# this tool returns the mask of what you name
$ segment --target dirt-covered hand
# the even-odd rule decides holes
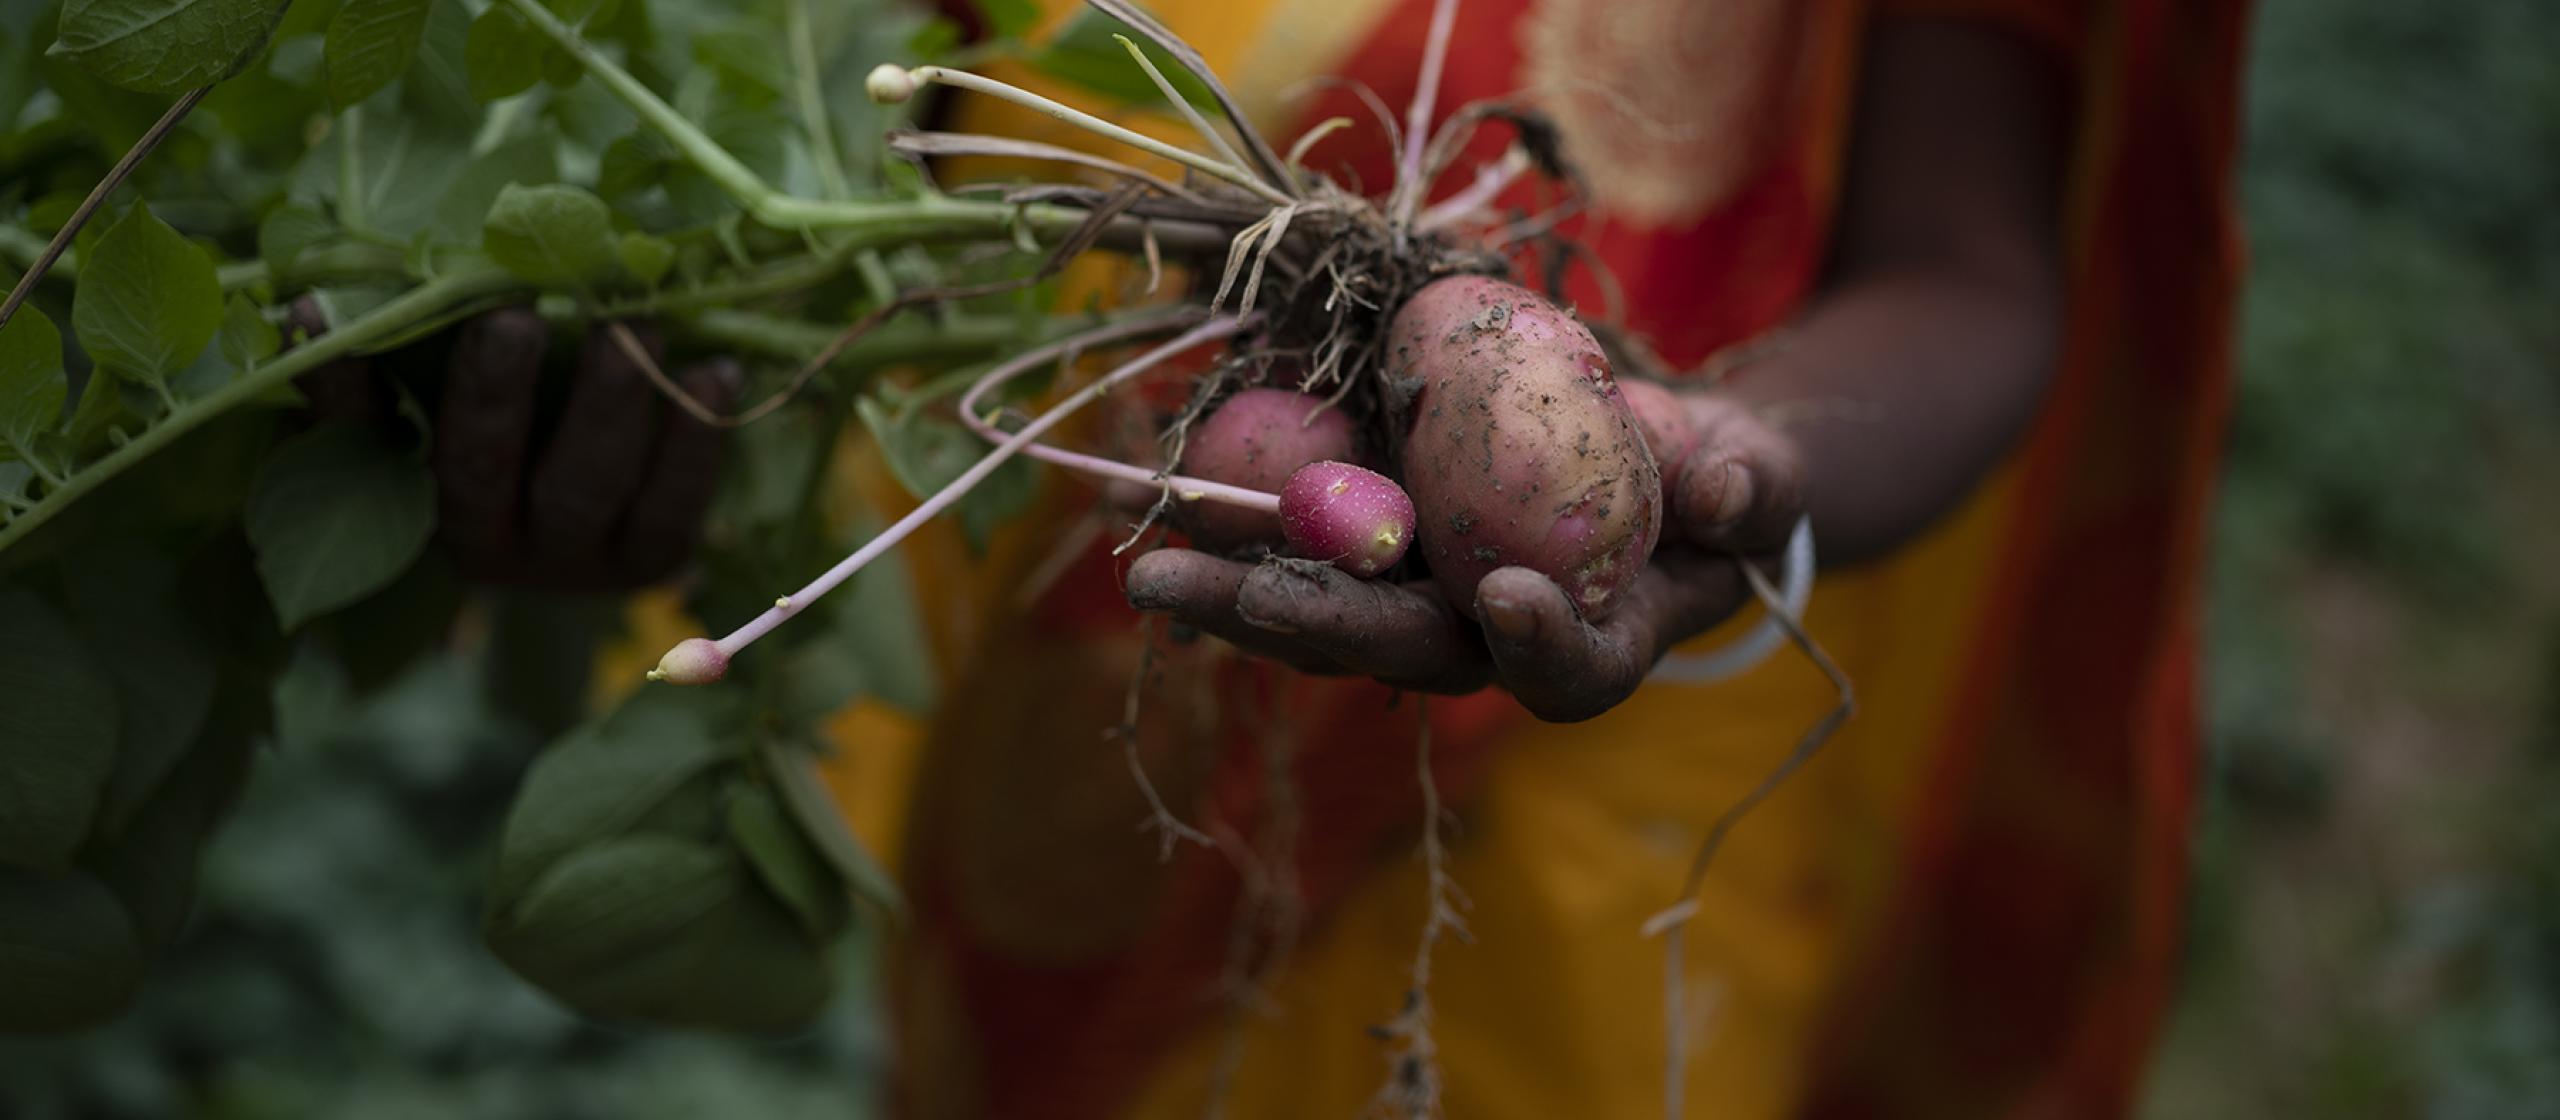
[[[1500,568],[1479,583],[1475,604],[1482,626],[1451,608],[1431,584],[1358,580],[1324,564],[1277,560],[1254,565],[1185,550],[1163,549],[1141,557],[1130,568],[1126,589],[1130,602],[1308,672],[1365,675],[1397,687],[1437,693],[1466,693],[1499,683],[1539,718],[1562,722],[1592,718],[1628,698],[1667,650],[1721,621],[1749,600],[1751,592],[1730,557],[1775,554],[1805,507],[1801,457],[1787,438],[1739,403],[1707,392],[1681,396],[1699,439],[1679,465],[1660,547],[1618,608],[1597,624],[1585,620],[1555,581],[1525,567]]]
[[[691,553],[716,477],[723,435],[668,401],[600,325],[586,334],[574,360],[545,383],[550,327],[529,309],[511,308],[486,312],[437,338],[375,358],[332,363],[298,383],[321,417],[351,419],[386,416],[396,400],[390,377],[410,387],[432,418],[430,452],[438,490],[438,539],[466,575],[486,581],[576,590],[627,589],[663,580]],[[673,372],[678,387],[712,410],[726,410],[741,380],[734,362],[716,359]],[[654,361],[664,352],[656,332],[641,324],[633,330]]]

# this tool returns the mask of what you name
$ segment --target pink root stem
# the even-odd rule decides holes
[[[1445,199],[1424,209],[1415,221],[1415,229],[1426,232],[1440,229],[1477,215],[1485,210],[1529,168],[1530,162],[1524,151],[1514,147],[1497,163],[1479,168],[1475,179],[1469,186]]]
[[[1276,514],[1279,504],[1278,495],[1189,476],[1169,475],[1114,460],[1033,442],[1021,447],[1023,455],[1095,478],[1169,487],[1177,500],[1214,502]],[[1079,349],[1116,340],[1115,328],[1104,328],[1034,352],[992,368],[969,388],[958,404],[962,421],[988,442],[1002,444],[1009,434],[981,415],[980,400],[1011,379]]]
[[[1416,91],[1408,109],[1408,118],[1396,187],[1396,217],[1409,221],[1427,186],[1420,182],[1423,159],[1456,15],[1457,0],[1437,0],[1427,38]]]
[[[1207,342],[1231,337],[1243,327],[1236,317],[1219,316],[1204,321],[1083,387],[996,444],[985,456],[913,510],[805,586],[715,643],[723,654],[732,657],[835,588],[933,518],[948,509],[1011,458],[1034,445],[1040,437],[1080,409],[1176,355]],[[1050,355],[1065,354],[1068,344],[1059,344]]]

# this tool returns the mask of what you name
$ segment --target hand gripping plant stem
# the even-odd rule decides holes
[[[777,599],[773,606],[719,640],[689,639],[668,651],[650,677],[683,684],[708,683],[723,675],[730,658],[836,587],[966,495],[1002,465],[1080,409],[1175,356],[1202,344],[1231,337],[1244,326],[1234,317],[1218,316],[1204,321],[1081,388],[1004,439],[976,463],[885,530],[792,595]]]

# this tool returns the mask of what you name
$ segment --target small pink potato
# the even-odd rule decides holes
[[[1187,435],[1178,470],[1181,474],[1269,493],[1277,491],[1300,468],[1314,462],[1355,458],[1356,430],[1351,418],[1340,408],[1327,406],[1324,398],[1276,388],[1250,388],[1238,392],[1197,423]],[[1285,538],[1280,518],[1272,514],[1219,503],[1184,503],[1178,516],[1196,547],[1206,551],[1232,553],[1255,545],[1275,547]]]
[[[1331,461],[1308,464],[1291,475],[1280,492],[1280,517],[1291,549],[1299,556],[1328,562],[1357,577],[1372,578],[1394,566],[1405,554],[1414,536],[1415,506],[1403,488],[1381,474],[1349,463]]]
[[[1525,566],[1554,579],[1586,617],[1597,621],[1614,611],[1641,572],[1659,538],[1664,492],[1658,468],[1600,345],[1572,315],[1528,289],[1483,276],[1459,276],[1437,280],[1412,296],[1393,318],[1388,341],[1391,375],[1415,391],[1399,471],[1420,513],[1417,542],[1439,588],[1453,608],[1474,617],[1477,584],[1502,566]]]
[[[1619,386],[1659,470],[1667,505],[1669,495],[1676,493],[1680,474],[1700,441],[1686,407],[1672,390],[1652,380],[1621,378]]]

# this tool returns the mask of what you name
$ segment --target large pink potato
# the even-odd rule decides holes
[[[1317,461],[1355,460],[1356,429],[1350,417],[1339,407],[1327,407],[1321,397],[1276,388],[1250,388],[1239,391],[1194,425],[1186,438],[1178,470],[1181,474],[1276,494],[1298,468]],[[1199,502],[1183,504],[1179,519],[1197,547],[1212,552],[1232,552],[1258,545],[1277,548],[1285,538],[1279,515],[1217,503]]]
[[[1401,464],[1402,481],[1418,510],[1417,543],[1451,606],[1473,617],[1477,583],[1501,566],[1523,565],[1554,578],[1588,619],[1600,619],[1616,608],[1652,553],[1660,531],[1662,487],[1658,470],[1599,343],[1569,314],[1528,289],[1490,278],[1467,276],[1437,280],[1414,295],[1392,320],[1389,339],[1391,368],[1399,382],[1416,388]]]

